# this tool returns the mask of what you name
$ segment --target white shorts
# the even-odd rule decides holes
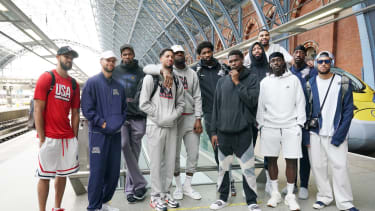
[[[74,173],[79,170],[78,152],[78,142],[76,138],[68,139],[55,139],[46,137],[45,141],[39,150],[38,161],[37,176],[41,178],[48,179],[53,178],[56,176],[60,177],[64,177]]]
[[[283,156],[284,158],[295,159],[301,158],[302,156],[301,144],[302,138],[302,131],[299,125],[291,128],[272,128],[262,127],[260,132],[260,136],[261,152],[263,156],[268,157],[278,157],[282,148]]]

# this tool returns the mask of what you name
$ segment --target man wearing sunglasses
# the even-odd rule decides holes
[[[353,115],[353,104],[352,87],[350,80],[344,80],[344,76],[340,76],[329,71],[334,64],[334,58],[332,54],[326,50],[317,55],[315,65],[318,70],[318,75],[311,78],[306,86],[311,86],[308,95],[312,102],[310,106],[312,113],[308,113],[310,133],[310,141],[307,146],[308,146],[311,168],[314,175],[318,190],[317,197],[317,201],[313,204],[313,208],[317,209],[321,209],[329,205],[333,200],[334,193],[336,205],[339,210],[358,211],[353,204],[353,199],[350,181],[347,169],[347,157],[348,147],[347,136]],[[333,193],[331,187],[328,175],[328,166],[331,166],[333,185]],[[343,92],[343,85],[344,81],[349,84],[347,92]]]

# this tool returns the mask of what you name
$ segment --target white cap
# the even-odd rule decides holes
[[[179,52],[185,52],[182,46],[180,45],[174,45],[170,47],[172,48],[170,49],[172,49],[174,53]]]
[[[100,59],[104,59],[113,58],[117,59],[117,58],[113,51],[107,50],[109,51],[105,51],[100,55]]]

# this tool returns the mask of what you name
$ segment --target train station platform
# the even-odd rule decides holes
[[[36,188],[38,179],[34,176],[36,171],[38,143],[35,137],[35,131],[31,131],[1,144],[0,145],[0,211],[11,210],[38,210],[38,205]],[[375,159],[370,157],[349,153],[349,171],[353,192],[355,205],[362,211],[371,211],[375,210],[375,202],[373,193],[375,186]],[[186,197],[180,202],[181,208],[168,210],[209,210],[209,205],[214,202],[217,196],[215,190],[216,172],[200,172],[195,175],[193,182],[194,188],[202,194],[202,199],[197,201]],[[87,194],[76,195],[69,180],[68,181],[63,201],[63,207],[68,211],[82,211],[86,209],[88,203]],[[123,185],[120,181],[119,188],[116,192],[112,201],[112,205],[123,210],[151,211],[149,204],[149,196],[142,202],[135,204],[128,204],[122,189]],[[230,206],[223,209],[223,211],[234,210],[238,211],[247,210],[242,193],[242,187],[241,178],[238,171],[233,174],[236,180],[237,196],[230,199]],[[263,211],[285,211],[289,210],[287,206],[282,203],[276,208],[268,208],[265,204],[269,197],[264,193],[264,183],[258,183],[259,204]],[[308,200],[299,200],[301,210],[313,210],[312,205],[315,200],[316,189],[313,176],[311,176],[309,190],[310,196]],[[285,164],[283,160],[279,158],[280,174],[279,172],[280,190],[286,183],[284,173]],[[199,165],[214,164],[213,160],[201,149]],[[51,183],[49,197],[47,205],[47,210],[52,210],[54,199],[54,192],[53,183]],[[337,210],[333,202],[329,207],[325,208],[324,211],[332,211]],[[146,164],[147,166],[146,158],[142,158],[140,163],[141,167]],[[262,169],[257,169],[256,173],[259,174]],[[87,167],[83,166],[81,170],[85,170]],[[184,162],[184,153],[181,158]]]

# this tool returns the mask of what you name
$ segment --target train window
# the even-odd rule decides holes
[[[332,72],[333,72],[339,75],[344,75],[348,77],[351,81],[352,83],[354,93],[355,92],[363,92],[366,86],[356,77],[350,73],[339,68],[334,67],[336,68],[331,68]]]

